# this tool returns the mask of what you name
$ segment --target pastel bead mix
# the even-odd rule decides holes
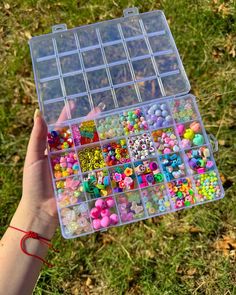
[[[164,172],[166,180],[169,181],[173,179],[176,179],[185,176],[185,166],[181,157],[180,154],[176,153],[172,154],[169,154],[163,155],[160,157],[162,168]]]
[[[130,152],[133,159],[133,160],[144,159],[149,158],[147,157],[153,156],[155,155],[155,151],[154,144],[149,133],[145,133],[136,136],[128,137],[128,141],[127,141]]]
[[[56,154],[51,157],[51,161],[53,172],[54,178],[58,179],[61,178],[67,177],[74,174],[78,174],[79,168],[79,164],[78,162],[76,153],[72,152],[64,152],[66,153]]]
[[[132,190],[137,187],[137,185],[136,176],[133,167],[130,165],[132,164],[127,164],[119,166],[109,169],[110,176],[111,178],[111,182],[113,190],[114,193],[118,193],[129,190]]]
[[[171,200],[175,209],[184,208],[182,207],[187,207],[196,203],[196,198],[193,187],[192,186],[191,180],[188,178],[184,178],[182,179],[175,180],[173,181],[168,183],[168,189],[171,196]]]
[[[152,136],[155,143],[156,148],[158,153],[161,154],[167,154],[173,152],[177,152],[180,150],[178,141],[177,137],[173,128],[167,128],[165,129],[160,129],[152,132]]]
[[[141,199],[140,192],[138,191],[133,191],[123,194],[117,195],[116,199],[117,199],[118,208],[120,217],[123,223],[130,222],[136,219],[141,219],[144,215],[144,208]]]
[[[90,218],[87,203],[82,203],[82,204],[75,206],[64,208],[60,210],[61,220],[62,225],[64,230],[64,233],[66,238],[71,238],[69,237],[80,235],[84,233],[87,233],[92,231],[92,227],[90,222]]]
[[[129,153],[127,148],[127,144],[125,139],[119,139],[121,140],[114,141],[107,143],[102,146],[102,150],[105,161],[108,167],[109,166],[114,166],[114,165],[126,163],[131,161],[130,158]]]
[[[196,188],[198,196],[200,202],[212,200],[216,199],[221,197],[221,192],[222,194],[221,188],[219,182],[219,180],[215,171],[211,171],[211,172],[204,174],[197,175],[194,177],[195,183]]]
[[[166,185],[163,184],[159,185],[143,189],[141,192],[142,196],[142,199],[145,205],[148,215],[154,215],[159,213],[163,213],[169,211],[171,208],[171,206],[168,195],[166,192],[165,186]]]
[[[104,170],[94,171],[85,174],[83,178],[83,188],[86,193],[87,196],[92,199],[96,198],[105,197],[111,194],[112,192],[110,178],[109,174],[107,169],[102,169]]]
[[[72,138],[71,131],[69,127],[60,127],[55,130],[51,130],[48,134],[47,139],[50,151],[54,151],[68,149],[74,146],[73,140]]]
[[[113,197],[109,197],[104,199],[99,199],[92,203],[91,206],[90,212],[90,216],[92,220],[92,224],[94,229],[97,230],[111,226],[117,225],[119,222],[119,218],[116,212],[116,205],[115,201]]]
[[[137,180],[140,188],[143,188],[164,181],[164,178],[159,168],[159,166],[156,160],[154,159],[150,159],[152,160],[145,160],[134,162],[134,170],[137,177]]]
[[[199,122],[195,121],[190,123],[185,124],[181,124],[177,125],[178,136],[179,135],[181,139],[181,145],[183,149],[189,148],[193,146],[199,146],[204,144],[205,142],[204,137],[201,130],[201,126]]]
[[[188,159],[188,164],[192,172],[195,173],[201,174],[213,169],[214,167],[214,163],[211,158],[210,149],[204,146],[197,149],[193,149],[185,152]]]
[[[138,109],[122,112],[124,113],[120,115],[120,121],[124,129],[125,135],[127,135],[140,132],[140,131],[144,131],[148,129],[148,125],[143,112],[141,108],[136,108]]]
[[[172,113],[176,122],[184,122],[189,121],[196,120],[197,116],[197,114],[194,106],[193,99],[190,97],[183,99],[176,99],[172,100],[171,105]]]
[[[99,136],[99,137],[101,140],[110,139],[124,135],[124,131],[123,127],[120,123],[120,120],[118,115],[113,115],[115,116],[108,116],[104,118],[100,119],[97,120],[97,129]]]
[[[77,176],[72,176],[74,177],[69,177],[55,182],[55,184],[57,192],[57,201],[60,208],[66,207],[67,206],[72,205],[86,201],[86,198],[84,192],[83,185],[79,177]]]
[[[80,163],[82,172],[91,171],[89,170],[94,170],[105,167],[106,165],[104,161],[104,160],[100,146],[93,146],[95,147],[90,147],[78,150],[78,156],[80,160]]]
[[[145,111],[147,122],[149,126],[150,129],[156,129],[161,127],[165,127],[171,125],[173,121],[172,117],[168,108],[168,107],[167,103],[165,103],[159,104],[155,103],[146,107],[145,106]]]

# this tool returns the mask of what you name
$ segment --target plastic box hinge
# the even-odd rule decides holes
[[[126,17],[134,15],[138,15],[139,13],[139,9],[136,7],[131,7],[123,10],[124,17]]]
[[[61,32],[62,31],[66,31],[67,29],[67,25],[65,24],[60,24],[52,26],[52,33]]]

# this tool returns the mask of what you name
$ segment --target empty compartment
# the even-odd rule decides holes
[[[71,175],[78,174],[80,168],[79,165],[76,153],[73,151],[69,151],[71,152],[63,152],[55,154],[50,155],[51,165],[53,174],[55,179],[58,179],[70,176]]]
[[[47,140],[50,150],[50,151],[54,151],[68,149],[73,147],[74,145],[71,130],[69,126],[65,126],[56,125],[53,129],[49,129]]]
[[[154,76],[156,75],[155,72],[152,62],[151,58],[145,58],[145,59],[134,61],[132,61],[132,65],[134,70],[136,80],[139,80],[148,77]]]
[[[115,88],[115,92],[119,108],[120,107],[125,107],[125,106],[134,104],[139,102],[136,91],[134,85],[127,85],[129,86],[120,87],[116,89]]]
[[[105,162],[103,158],[102,151],[100,145],[96,144],[92,145],[88,146],[90,147],[84,147],[79,149],[78,152],[78,156],[80,163],[82,172],[85,172],[100,169],[105,167],[106,166]]]
[[[99,29],[101,37],[103,43],[110,42],[118,40],[122,39],[121,38],[118,28],[117,23],[106,22],[101,24],[100,23]]]
[[[152,131],[152,135],[156,148],[157,152],[160,154],[168,154],[174,152],[178,152],[180,149],[177,136],[175,131],[174,128],[169,127],[169,128],[160,129]]]
[[[96,49],[89,50],[82,53],[83,60],[85,68],[89,68],[99,66],[104,64],[103,59],[102,53],[100,48],[96,48]]]
[[[200,174],[194,176],[194,180],[197,193],[198,201],[199,202],[209,201],[223,197],[224,195],[223,191],[218,175],[215,171],[211,171],[208,173]]]
[[[176,126],[176,130],[180,138],[181,142],[181,146],[183,149],[187,149],[193,146],[200,146],[204,144],[206,142],[204,137],[202,127],[200,122],[198,121],[194,121],[192,122],[185,123],[183,124],[179,124]]]
[[[63,78],[64,80],[65,88],[67,96],[81,93],[86,92],[86,88],[84,80],[83,74],[76,74],[78,75],[68,76]]]
[[[108,63],[118,62],[119,61],[126,60],[127,58],[124,48],[123,44],[121,43],[117,43],[117,44],[106,46],[104,48],[105,53],[107,62]]]
[[[90,222],[88,203],[86,202],[81,203],[81,204],[65,208],[62,208],[59,212],[62,228],[62,232],[64,237],[67,238],[71,238],[82,235],[83,234],[88,233],[93,231],[92,226]]]
[[[126,191],[132,190],[138,187],[137,182],[137,181],[133,167],[130,163],[125,163],[127,164],[117,166],[110,168],[109,169],[109,173],[110,175],[112,188],[114,193],[118,193]]]
[[[83,187],[86,194],[89,199],[96,199],[101,197],[105,197],[113,193],[112,192],[110,177],[107,169],[101,169],[101,170],[89,172],[83,174]]]
[[[164,54],[166,55],[155,56],[155,60],[157,65],[158,71],[160,74],[168,72],[175,71],[179,69],[178,61],[175,54]]]
[[[90,102],[89,104],[89,99],[87,95],[83,95],[85,96],[81,96],[73,98],[67,100],[68,102],[68,106],[70,110],[71,118],[78,118],[86,116],[90,113],[91,109]]]
[[[151,79],[153,80],[142,81],[137,83],[142,101],[146,101],[154,99],[161,97],[162,97],[162,94],[160,88],[159,83],[157,79]]]
[[[171,100],[170,107],[171,105],[171,111],[176,122],[179,123],[189,121],[196,120],[198,116],[194,103],[194,101],[193,97],[187,95],[187,96],[184,97],[180,99],[175,99]]]
[[[96,32],[96,28],[97,27],[93,26],[86,27],[80,28],[77,30],[76,31],[78,38],[80,46],[80,48],[83,48],[97,45],[99,43],[98,40]]]
[[[145,41],[145,39],[139,39],[137,40],[127,41],[126,43],[129,53],[130,57],[133,58],[140,56],[146,55],[150,53],[149,52],[147,45]]]
[[[169,181],[180,178],[186,175],[186,168],[181,154],[179,153],[171,153],[173,154],[169,154],[161,155],[159,158],[161,163],[162,169],[165,175],[166,180]]]
[[[207,146],[203,146],[196,149],[192,149],[185,151],[186,156],[188,164],[189,167],[193,175],[194,174],[200,174],[213,170],[215,167],[213,159],[213,155],[212,155],[210,150]]]
[[[83,184],[79,176],[71,176],[73,177],[68,177],[64,179],[59,180],[55,182],[56,191],[57,197],[57,201],[59,208],[63,208],[72,205],[79,204],[87,200],[84,191]]]
[[[103,106],[105,111],[111,110],[115,108],[115,105],[113,97],[111,90],[107,90],[105,91],[104,91],[92,94],[92,98],[94,107],[101,105]]]
[[[141,160],[134,162],[134,168],[136,175],[139,187],[142,188],[154,185],[164,181],[164,177],[160,170],[158,163],[156,158],[150,158],[152,159]]]
[[[48,103],[43,105],[43,113],[45,120],[47,123],[48,124],[54,124],[58,122],[62,122],[68,120],[69,118],[69,117],[66,105],[64,100],[60,101],[59,101],[52,103]]]
[[[119,137],[124,135],[124,131],[123,127],[120,122],[119,115],[110,115],[112,116],[107,116],[103,118],[97,120],[97,128],[100,140],[113,139],[111,138]]]
[[[120,194],[116,196],[116,199],[120,217],[122,223],[126,223],[142,219],[145,215],[145,211],[143,205],[140,192],[138,189],[134,191]]]
[[[54,34],[54,37],[56,41],[56,45],[57,47],[58,53],[66,52],[74,50],[77,50],[77,48],[74,33],[72,32],[62,32]]]
[[[168,188],[171,199],[172,205],[174,209],[180,209],[182,208],[191,206],[197,203],[197,197],[196,195],[191,181],[190,178],[182,178],[177,180],[175,180],[167,183]]]
[[[121,21],[121,27],[123,32],[124,38],[128,38],[133,37],[138,35],[142,35],[142,31],[139,23],[139,19],[136,17],[129,17],[128,19],[124,19],[122,23]]]
[[[117,65],[109,67],[110,72],[113,84],[115,85],[124,83],[128,82],[133,81],[130,69],[128,63],[125,64]]]
[[[41,58],[46,57],[51,55],[55,55],[55,53],[52,38],[50,37],[51,38],[46,38],[32,39],[30,40],[30,44],[32,52],[32,56],[35,58]]]
[[[130,150],[131,157],[134,161],[139,159],[141,160],[155,156],[155,153],[154,144],[149,133],[142,133],[142,134],[134,136],[130,136],[127,141],[129,150]]]
[[[162,82],[165,92],[166,96],[174,95],[188,92],[190,89],[186,76],[181,72],[180,73],[167,76],[161,78]]]
[[[110,196],[111,197],[101,198],[89,202],[89,206],[90,216],[92,221],[92,225],[94,229],[95,230],[99,230],[113,226],[118,225],[120,222],[116,207],[116,201],[114,197]]]
[[[39,62],[36,65],[36,69],[39,79],[49,78],[50,77],[57,76],[58,74],[58,70],[57,63],[55,58],[54,58],[52,59],[51,59]]]
[[[171,210],[171,206],[168,195],[166,191],[164,184],[156,185],[156,186],[148,187],[146,188],[141,190],[142,199],[147,212],[149,216],[152,216],[168,212]]]
[[[165,29],[167,25],[165,21],[165,19],[162,12],[160,11],[155,11],[153,12],[145,13],[141,15],[141,18],[143,22],[144,27],[147,33],[152,33],[161,31]]]
[[[120,164],[129,162],[131,161],[130,159],[129,152],[127,146],[126,139],[124,138],[120,139],[119,139],[106,142],[107,143],[102,144],[102,148],[103,156],[105,160],[107,166],[112,166]]]
[[[45,82],[40,83],[40,96],[42,100],[42,101],[51,100],[56,98],[60,98],[63,96],[61,87],[61,83],[59,79],[55,79],[57,80],[52,80]]]
[[[155,53],[156,53],[164,51],[168,51],[173,49],[171,44],[170,37],[166,34],[160,34],[162,35],[158,35],[149,37],[149,41],[151,48],[154,54]]]
[[[89,84],[90,90],[93,90],[108,87],[109,85],[108,77],[105,69],[99,69],[101,70],[90,71],[92,72],[87,72],[87,76]]]
[[[169,126],[173,124],[173,120],[167,103],[161,102],[159,103],[153,103],[144,107],[144,110],[146,117],[147,122],[150,129],[155,129]]]
[[[64,74],[72,72],[81,70],[81,66],[78,53],[74,53],[76,54],[67,55],[67,56],[60,57],[60,61],[61,69],[62,73]]]

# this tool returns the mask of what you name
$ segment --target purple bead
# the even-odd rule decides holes
[[[157,116],[156,115],[152,115],[151,118],[151,120],[156,121],[157,120]]]
[[[162,111],[162,116],[165,117],[168,115],[168,112],[165,110]]]
[[[161,116],[162,113],[161,110],[160,111],[159,109],[155,111],[155,115],[157,116]]]

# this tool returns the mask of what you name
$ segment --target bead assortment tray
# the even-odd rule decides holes
[[[175,44],[163,12],[157,11],[139,14],[137,8],[131,8],[124,11],[124,17],[118,19],[68,30],[65,25],[54,26],[51,34],[35,37],[29,40],[39,104],[48,125],[48,155],[62,233],[65,238],[74,238],[109,228],[190,207],[224,197],[224,193],[213,155],[213,149],[202,122],[194,96],[189,94],[190,86]]]

